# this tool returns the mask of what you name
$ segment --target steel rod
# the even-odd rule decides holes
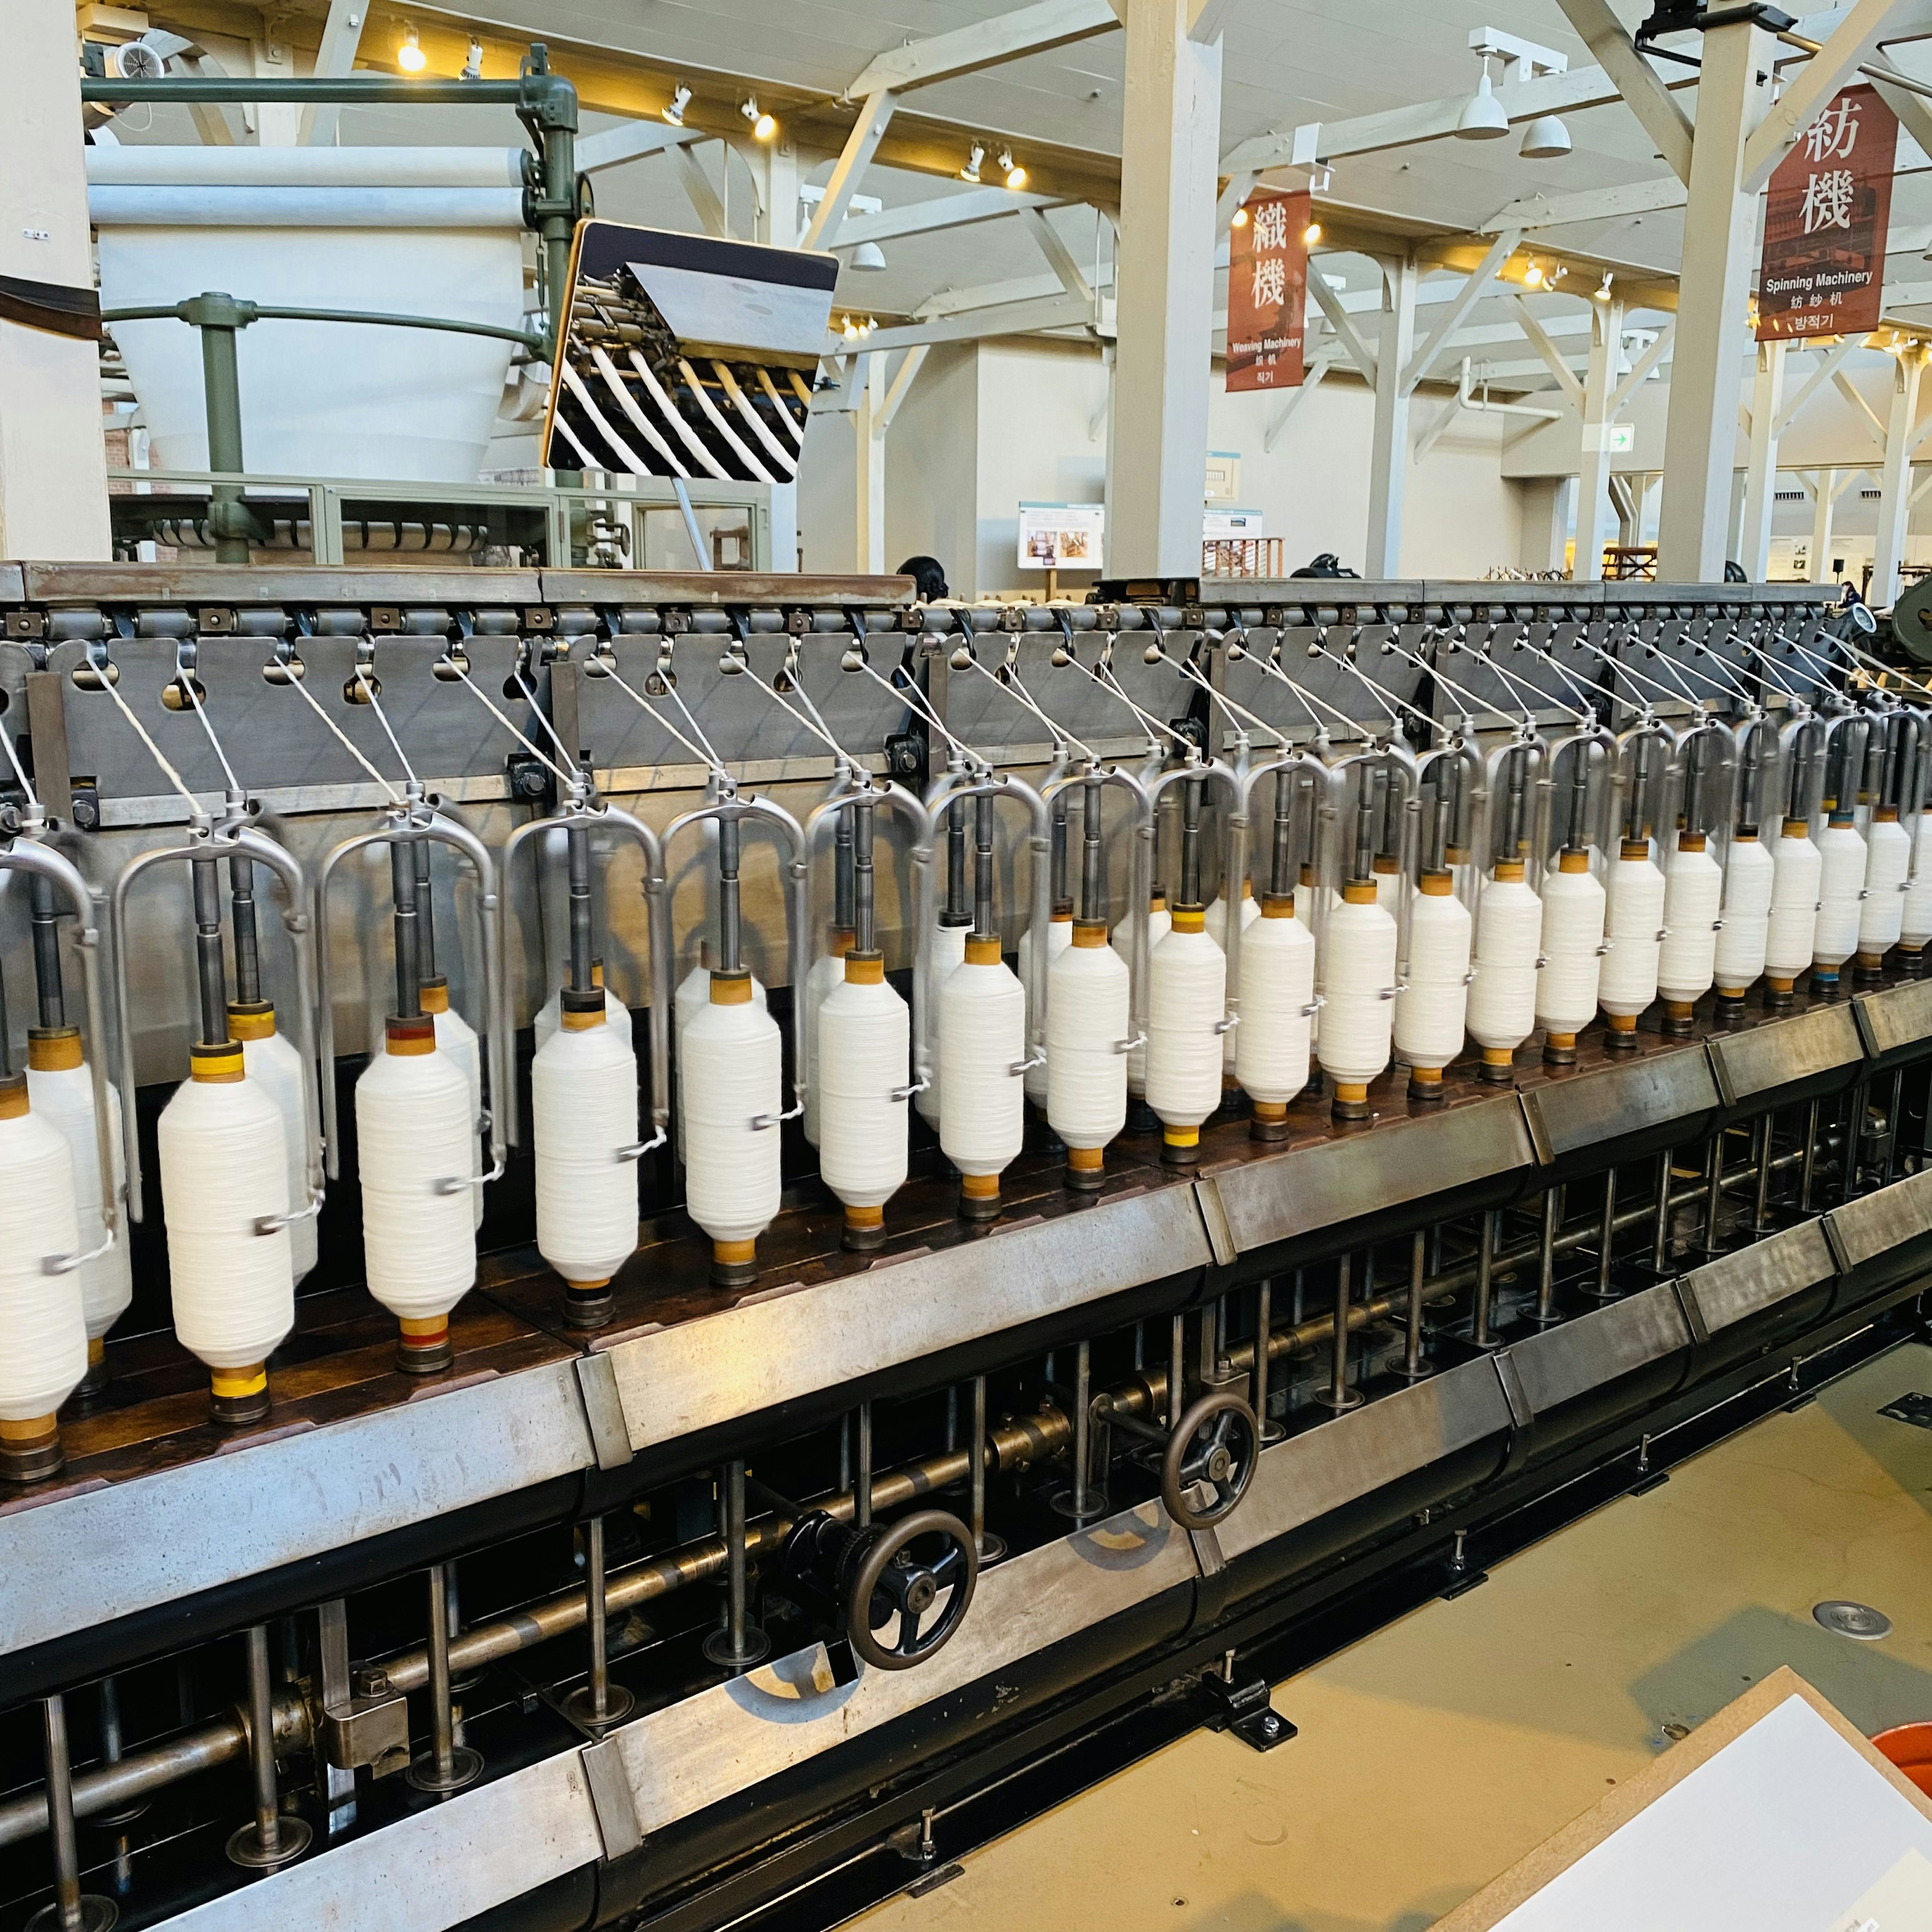
[[[1606,1169],[1604,1178],[1604,1196],[1600,1225],[1596,1289],[1598,1296],[1607,1298],[1612,1294],[1611,1281],[1615,1236],[1617,1227],[1616,1207],[1617,1174],[1614,1167]]]
[[[1564,1189],[1560,1184],[1544,1190],[1538,1259],[1538,1288],[1534,1319],[1541,1324],[1554,1320],[1553,1301],[1556,1283],[1556,1244],[1562,1219]],[[1418,1303],[1421,1298],[1418,1291],[1412,1298]]]
[[[872,1520],[873,1502],[873,1439],[872,1405],[869,1400],[860,1402],[857,1408],[857,1468],[855,1493],[857,1500],[854,1520],[861,1528],[869,1525]]]
[[[196,962],[202,1045],[220,1045],[229,1040],[226,990],[226,971],[221,939],[221,907],[218,863],[213,859],[196,859],[191,862],[194,903],[196,928]]]
[[[1494,1346],[1495,1338],[1491,1330],[1497,1210],[1485,1210],[1480,1218],[1478,1275],[1472,1310],[1472,1340],[1474,1346],[1484,1349]]]
[[[972,1386],[972,1448],[970,1457],[970,1527],[976,1552],[983,1556],[986,1548],[986,1492],[987,1451],[986,1431],[986,1382],[984,1376],[975,1377]]]
[[[1660,1276],[1668,1273],[1671,1245],[1672,1153],[1666,1148],[1658,1155],[1652,1235],[1652,1264],[1654,1272]]]
[[[266,1624],[250,1627],[246,1635],[250,1725],[251,1779],[256,1839],[264,1858],[272,1858],[280,1848],[280,1823],[273,1731],[272,1685],[270,1670],[268,1631]]]

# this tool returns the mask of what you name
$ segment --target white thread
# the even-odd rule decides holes
[[[688,1212],[715,1243],[754,1240],[777,1214],[781,1196],[780,1130],[776,1125],[754,1128],[754,1119],[774,1120],[782,1111],[782,1040],[776,1024],[758,1001],[721,1004],[709,1000],[684,1028]]]
[[[855,981],[846,977],[826,994],[819,1017],[820,1175],[826,1186],[848,1207],[883,1207],[906,1180],[908,1162],[908,1114],[902,1092],[908,1082],[911,1018],[905,1000],[888,983]]]
[[[814,1148],[820,1144],[822,1111],[820,1090],[820,1070],[822,1062],[822,1045],[818,1022],[826,999],[845,979],[843,954],[827,951],[814,960],[808,970],[805,988],[806,1090],[802,1125],[806,1139]]]
[[[1322,972],[1324,1003],[1319,1040],[1319,1058],[1324,1070],[1339,1083],[1366,1085],[1387,1066],[1391,1046],[1397,939],[1396,922],[1378,903],[1354,903],[1344,896],[1331,906],[1327,917]]]
[[[1027,1054],[1022,1057],[1031,1058],[1034,1023],[1032,932],[1030,927],[1021,934],[1017,946],[1018,974],[1027,997]],[[1048,924],[1046,968],[1049,974],[1054,961],[1072,945],[1072,923],[1070,913],[1064,916],[1055,914]],[[1024,1077],[1024,1097],[1038,1107],[1045,1108],[1048,1096],[1048,1066],[1044,1064],[1029,1068]]]
[[[46,1275],[42,1264],[47,1258],[74,1253],[80,1247],[72,1157],[64,1133],[31,1108],[0,1123],[0,1420],[27,1423],[54,1414],[87,1372],[88,1334],[80,1286],[73,1274]]]
[[[274,1100],[283,1123],[290,1211],[298,1211],[310,1204],[307,1155],[308,1136],[303,1096],[303,1070],[299,1052],[278,1033],[242,1042],[245,1076]],[[298,1284],[314,1268],[318,1256],[319,1242],[316,1216],[310,1215],[290,1223],[292,1279]]]
[[[1534,1028],[1538,972],[1543,914],[1539,896],[1524,880],[1488,878],[1481,886],[1468,1016],[1468,1032],[1485,1048],[1514,1052]]]
[[[965,944],[970,924],[948,925],[943,917],[933,932],[931,957],[931,996],[936,1005],[944,984],[953,970],[964,962]],[[941,1077],[936,1051],[926,1084],[914,1098],[922,1117],[936,1128],[940,1116]]]
[[[1710,989],[1713,980],[1717,937],[1716,926],[1724,890],[1724,874],[1708,848],[1684,850],[1681,840],[1668,860],[1663,922],[1666,934],[1658,950],[1658,987],[1664,998],[1681,1004],[1694,1003]]]
[[[617,1155],[638,1140],[638,1075],[631,1045],[607,1022],[579,1030],[560,1028],[538,1052],[532,1071],[532,1108],[535,1151],[537,1244],[542,1256],[566,1282],[587,1288],[607,1282],[638,1246],[638,1188],[636,1164]]]
[[[676,1138],[682,1158],[687,1138],[685,1104],[686,1076],[683,1069],[684,1034],[691,1020],[710,1005],[710,968],[706,962],[707,952],[676,986],[674,998],[674,1049],[672,1065]],[[760,1011],[766,1010],[767,998],[765,988],[754,976],[752,981],[753,1004]]]
[[[1774,851],[1774,881],[1764,968],[1770,976],[1789,981],[1803,973],[1812,963],[1822,868],[1822,856],[1803,820],[1798,819],[1797,834],[1782,830]]]
[[[1640,1016],[1656,998],[1660,932],[1666,882],[1646,846],[1636,858],[1619,857],[1611,868],[1606,889],[1606,952],[1600,964],[1598,1000],[1606,1013],[1626,1018]]]
[[[1745,992],[1765,970],[1776,868],[1774,859],[1759,837],[1738,835],[1732,837],[1725,862],[1722,908],[1723,926],[1717,937],[1713,976],[1720,992],[1735,994]]]
[[[443,1193],[440,1184],[471,1174],[476,1143],[468,1082],[458,1061],[440,1052],[400,1054],[392,1050],[375,1055],[356,1084],[356,1109],[366,1275],[370,1294],[399,1317],[425,1320],[448,1313],[476,1282],[476,1255],[472,1187]]]
[[[1881,954],[1898,944],[1902,934],[1904,894],[1900,889],[1906,877],[1912,855],[1911,837],[1897,819],[1874,816],[1869,828],[1867,868],[1858,930],[1858,950]]]
[[[1026,1056],[1025,998],[1018,980],[1002,961],[982,964],[968,960],[948,976],[938,998],[938,1055],[941,1071],[940,1145],[948,1160],[962,1175],[998,1175],[1021,1150],[1024,1128],[1023,1082],[1010,1072]]]
[[[1047,1118],[1054,1132],[1070,1148],[1102,1148],[1125,1125],[1127,1094],[1127,1056],[1118,1049],[1130,1034],[1130,972],[1125,962],[1109,946],[1073,945],[1058,953],[1050,968],[1047,1050]]]
[[[1134,952],[1134,918],[1131,914],[1117,924],[1110,935],[1110,944],[1132,970]],[[1150,962],[1154,950],[1172,929],[1172,914],[1165,903],[1156,908],[1150,907],[1148,918],[1147,937]],[[1144,1096],[1146,1054],[1144,1043],[1132,1048],[1126,1056],[1129,1092]],[[1123,1037],[1132,1037],[1131,1030]]]
[[[1825,969],[1836,970],[1856,949],[1867,857],[1866,843],[1852,824],[1829,822],[1817,843],[1821,862],[1818,916],[1814,940],[1814,964]]]
[[[1236,1030],[1236,1075],[1243,1089],[1256,1101],[1276,1104],[1292,1100],[1305,1085],[1309,1075],[1316,957],[1315,943],[1306,927],[1296,917],[1265,916],[1244,932],[1240,958],[1240,1024]]]
[[[1470,913],[1453,896],[1418,891],[1414,892],[1410,903],[1409,956],[1406,986],[1396,1000],[1393,1045],[1402,1060],[1412,1066],[1436,1069],[1448,1065],[1462,1049],[1470,990],[1472,922]],[[1490,914],[1485,910],[1485,938]]]
[[[1226,1014],[1226,953],[1204,930],[1193,932],[1172,926],[1150,955],[1148,1007],[1147,1102],[1166,1125],[1177,1127],[1198,1126],[1220,1107],[1222,1091],[1222,1036],[1216,1028]]]
[[[535,1018],[535,1046],[537,1052],[560,1030],[561,1018],[561,988],[554,988]],[[624,1039],[627,1045],[634,1045],[633,1017],[629,1010],[608,986],[605,989],[605,1024]],[[439,1044],[442,1043],[439,1028]]]
[[[80,1238],[75,1252],[98,1248],[105,1239],[92,1082],[85,1063],[77,1068],[43,1070],[29,1068],[26,1077],[32,1113],[61,1131],[70,1150],[74,1201]],[[73,1271],[80,1286],[88,1339],[103,1337],[129,1305],[132,1297],[131,1274],[124,1212],[114,1244]],[[112,1151],[112,1186],[117,1204],[124,1196],[125,1163],[121,1104],[116,1088],[107,1086],[109,1135]]]
[[[1546,873],[1543,882],[1542,970],[1538,974],[1534,1017],[1550,1032],[1574,1034],[1587,1025],[1596,1014],[1606,906],[1606,894],[1601,882],[1588,870],[1572,872],[1558,868]]]
[[[1204,910],[1205,932],[1226,951],[1226,902],[1219,897]],[[1244,880],[1241,896],[1240,932],[1244,938],[1255,920],[1261,916],[1261,908],[1252,895],[1251,884]],[[1223,1035],[1223,1072],[1228,1078],[1234,1076],[1238,1048],[1238,1036],[1241,1028],[1237,1027]]]
[[[476,1032],[452,1005],[433,1015],[437,1053],[448,1055],[464,1073],[472,1101],[471,1165],[467,1171],[472,1177],[480,1177],[483,1172],[480,1130],[483,1108],[481,1044]],[[473,1226],[480,1228],[484,1214],[483,1188],[472,1188]],[[536,1051],[541,1052],[544,1041],[539,1034]],[[298,1264],[297,1280],[302,1274]]]
[[[176,1334],[181,1345],[212,1369],[242,1369],[263,1363],[290,1330],[295,1322],[292,1246],[288,1228],[258,1234],[257,1221],[288,1214],[287,1162],[280,1114],[270,1094],[246,1077],[238,1081],[184,1080],[164,1109],[158,1126],[159,1159]]]
[[[1902,898],[1901,940],[1910,946],[1922,946],[1932,939],[1932,808],[1918,813],[1916,838],[1916,874]]]

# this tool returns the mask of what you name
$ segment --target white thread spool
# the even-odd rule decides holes
[[[819,1094],[821,1045],[818,1022],[826,997],[844,981],[844,957],[855,941],[850,928],[830,928],[826,952],[814,961],[807,974],[805,991],[806,1091],[801,1127],[809,1144],[819,1146],[821,1130]],[[708,998],[708,980],[701,990]]]
[[[1665,887],[1664,877],[1652,858],[1647,840],[1624,839],[1606,884],[1606,950],[1600,969],[1598,998],[1612,1036],[1634,1043],[1637,1019],[1656,998]]]
[[[638,1246],[638,1210],[637,1168],[620,1153],[638,1142],[638,1079],[634,1054],[601,1009],[593,1006],[585,1012],[565,1011],[559,1030],[537,1054],[531,1070],[537,1245],[544,1258],[572,1290],[592,1293],[604,1287]]]
[[[451,1358],[448,1316],[476,1280],[476,1227],[470,1196],[476,1139],[469,1084],[460,1065],[436,1049],[434,1016],[389,1019],[382,1053],[374,1057],[356,1084],[356,1108],[366,1275],[370,1294],[398,1317],[401,1330],[401,1363],[408,1372],[425,1372],[446,1366]],[[452,1180],[465,1184],[446,1192]]]
[[[420,994],[422,1009],[433,1018],[437,1053],[447,1055],[464,1074],[471,1099],[471,1177],[479,1179],[483,1173],[481,1136],[483,1100],[481,1041],[476,1032],[450,1003],[446,979],[440,976],[423,984]],[[479,1186],[471,1189],[472,1226],[480,1228],[484,1213],[483,1189]],[[627,1047],[629,1043],[628,1013],[626,1014],[622,1036]],[[302,1277],[300,1240],[297,1240],[298,1280]],[[606,1012],[617,1004],[608,992],[604,995]],[[540,1053],[546,1040],[539,1034],[536,1050]],[[602,976],[600,968],[592,977]]]
[[[1053,908],[1048,928],[1046,970],[1050,974],[1053,962],[1072,946],[1073,923],[1070,905]],[[1034,1028],[1032,931],[1030,928],[1021,935],[1017,950],[1018,976],[1027,996],[1027,1034],[1030,1059]],[[1024,1098],[1042,1110],[1048,1102],[1048,1066],[1045,1064],[1029,1067],[1024,1078]]]
[[[1163,1123],[1163,1157],[1183,1162],[1195,1158],[1201,1125],[1218,1109],[1222,1099],[1222,1043],[1217,1027],[1226,1015],[1226,957],[1206,932],[1204,914],[1199,908],[1174,909],[1169,932],[1150,954],[1148,1006],[1147,1102]]]
[[[1454,896],[1451,876],[1446,871],[1426,872],[1410,901],[1409,954],[1406,983],[1395,1000],[1393,1041],[1396,1053],[1411,1069],[1411,1087],[1420,1096],[1440,1098],[1442,1071],[1462,1049],[1469,998],[1472,927],[1470,912]]]
[[[1867,867],[1858,935],[1858,964],[1862,970],[1874,972],[1881,967],[1884,954],[1902,938],[1905,883],[1912,858],[1912,839],[1899,820],[1895,807],[1882,806],[1875,810],[1868,832]]]
[[[1154,949],[1172,928],[1172,916],[1164,894],[1157,892],[1150,896],[1147,935],[1150,962]],[[1146,1054],[1144,1044],[1134,1047],[1126,1055],[1129,1093],[1144,1096],[1146,1079]],[[1132,970],[1135,921],[1130,914],[1114,927],[1110,943]]]
[[[935,1012],[940,991],[952,970],[964,961],[967,937],[970,929],[970,920],[950,925],[943,916],[933,932],[930,987]],[[914,1097],[920,1113],[936,1130],[940,1112],[940,1072],[936,1051],[925,1087]]]
[[[688,1159],[683,1152],[687,1140],[685,1105],[684,1035],[690,1021],[705,1010],[711,998],[710,950],[708,944],[701,947],[700,960],[679,984],[674,994],[674,1032],[672,1066],[676,1134],[680,1158]],[[755,976],[752,979],[752,1003],[761,1011],[766,1008],[766,992]]]
[[[1027,1056],[1025,1000],[1018,979],[1004,965],[998,938],[973,936],[968,939],[964,962],[946,980],[938,1001],[938,1056],[941,1070],[940,1145],[946,1157],[962,1175],[962,1213],[982,1218],[998,1211],[999,1175],[1021,1150],[1024,1130],[1023,1082],[1011,1070]]]
[[[605,989],[605,1021],[628,1046],[633,1045],[633,1018],[627,1006],[605,986],[604,965],[601,959],[592,962],[591,977],[593,987]],[[537,1013],[534,1023],[535,1050],[538,1052],[560,1029],[562,987],[553,988],[549,997]],[[440,1026],[438,1036],[440,1050],[448,1050]]]
[[[1127,1057],[1118,1048],[1131,1034],[1130,971],[1126,964],[1109,945],[1104,922],[1082,921],[1073,926],[1072,943],[1054,959],[1050,971],[1047,1051],[1048,1078],[1046,1108],[1048,1125],[1068,1149],[1066,1166],[1070,1186],[1098,1186],[1104,1170],[1104,1148],[1124,1129],[1127,1106]]]
[[[1256,922],[1244,934],[1240,961],[1240,1024],[1237,1029],[1237,1078],[1253,1104],[1256,1138],[1277,1138],[1286,1131],[1286,1106],[1306,1084],[1310,1062],[1316,956],[1313,937],[1294,914],[1293,896],[1267,895]]]
[[[81,1287],[74,1274],[50,1275],[44,1271],[44,1260],[78,1252],[80,1238],[72,1155],[64,1131],[31,1109],[28,1084],[17,1077],[0,1084],[0,1462],[16,1480],[34,1479],[53,1473],[60,1463],[56,1414],[87,1372],[89,1346]]]
[[[1900,945],[1914,952],[1921,952],[1932,938],[1932,809],[1925,809],[1916,814],[1916,830],[1914,835],[1915,868],[1908,888],[1904,894]]]
[[[1856,950],[1868,855],[1866,842],[1856,830],[1851,812],[1833,811],[1818,844],[1821,868],[1817,921],[1813,942],[1814,979],[1826,985],[1835,983],[1841,966]]]
[[[1513,1079],[1514,1055],[1534,1029],[1543,914],[1542,901],[1527,882],[1522,860],[1499,860],[1492,876],[1481,886],[1468,1013],[1468,1029],[1483,1052],[1483,1077],[1501,1084]]]
[[[1226,899],[1219,898],[1204,911],[1205,929],[1210,938],[1226,952],[1227,943],[1227,915]],[[1250,880],[1244,879],[1241,886],[1240,929],[1244,938],[1261,914],[1261,908],[1252,895]],[[1223,1082],[1234,1079],[1239,1027],[1223,1035]]]
[[[1377,902],[1372,881],[1350,880],[1328,914],[1322,971],[1324,1001],[1318,1045],[1320,1063],[1335,1084],[1335,1107],[1346,1118],[1366,1112],[1367,1087],[1387,1066],[1391,1048],[1397,944],[1396,922]]]
[[[1318,908],[1321,909],[1324,923],[1328,912],[1340,902],[1340,895],[1332,889],[1324,889],[1317,885],[1312,866],[1301,867],[1298,884],[1293,896],[1295,919],[1314,938]],[[1310,1045],[1319,1042],[1321,1012],[1319,1006],[1310,1021]],[[1319,940],[1316,942],[1318,956]]]
[[[884,1207],[906,1180],[908,1163],[908,1118],[904,1090],[909,1082],[911,1016],[905,1000],[886,982],[881,954],[851,951],[844,958],[844,980],[828,994],[820,1010],[820,1175],[844,1207],[844,1246],[861,1251],[880,1246],[884,1238]]]
[[[708,1001],[685,1027],[687,1208],[692,1219],[712,1240],[712,1278],[722,1286],[744,1286],[755,1274],[755,1241],[779,1210],[781,1193],[782,1042],[778,1026],[755,997],[756,986],[748,972],[711,974]]]
[[[191,1077],[178,1087],[159,1118],[158,1139],[176,1335],[181,1345],[209,1366],[218,1409],[232,1420],[258,1415],[266,1409],[266,1359],[294,1326],[292,1246],[287,1228],[259,1234],[258,1222],[288,1214],[287,1162],[280,1113],[268,1092],[245,1078],[244,1054],[239,1044],[194,1047]]]
[[[1709,990],[1714,978],[1718,922],[1724,889],[1724,875],[1702,833],[1681,831],[1667,865],[1663,922],[1666,935],[1658,950],[1658,985],[1672,1027],[1681,1028],[1690,1024],[1696,1003]]]
[[[1543,889],[1542,968],[1538,976],[1535,1018],[1546,1031],[1546,1052],[1560,1064],[1574,1058],[1576,1036],[1596,1014],[1606,908],[1605,889],[1590,869],[1588,852],[1582,848],[1565,848],[1555,871],[1545,874]]]
[[[245,1076],[273,1099],[282,1120],[287,1166],[290,1209],[293,1214],[310,1203],[308,1168],[309,1126],[303,1094],[303,1070],[300,1054],[292,1044],[278,1034],[274,1006],[264,1000],[251,1006],[232,1002],[229,1008],[230,1036],[242,1046]],[[314,1268],[318,1256],[316,1217],[310,1215],[291,1222],[289,1230],[293,1277],[298,1285]]]
[[[1808,821],[1801,818],[1786,818],[1774,850],[1773,893],[1768,926],[1765,973],[1772,994],[1780,1000],[1790,997],[1796,980],[1812,963],[1822,871],[1822,854],[1809,835]]]
[[[1724,866],[1721,930],[1717,934],[1713,977],[1720,998],[1728,1001],[1739,1001],[1765,970],[1777,864],[1754,826],[1742,826],[1733,833]]]
[[[31,1031],[27,1086],[34,1116],[61,1132],[70,1148],[79,1239],[74,1252],[88,1252],[101,1246],[105,1232],[93,1086],[77,1028]],[[100,1357],[100,1342],[130,1303],[133,1288],[124,1213],[113,1246],[74,1270],[85,1312],[90,1363]],[[109,1134],[112,1151],[112,1184],[116,1203],[124,1199],[126,1168],[118,1091],[110,1083],[106,1090]]]

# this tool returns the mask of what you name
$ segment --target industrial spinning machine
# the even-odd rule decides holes
[[[902,579],[25,566],[0,578],[0,1929],[126,1925],[711,1926],[768,1904],[830,1923],[1118,1762],[1202,1721],[1266,1749],[1293,1735],[1266,1688],[1318,1646],[1480,1577],[1483,1564],[1917,1330],[1932,1264],[1931,692],[1809,587],[1244,583],[1238,608],[1184,585],[1112,586],[1082,605],[920,608]]]

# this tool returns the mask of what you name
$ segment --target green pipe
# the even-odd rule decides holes
[[[421,328],[465,333],[508,340],[540,353],[545,347],[545,338],[524,330],[489,324],[449,319],[372,312],[358,312],[258,304],[224,296],[204,296],[176,304],[130,308],[102,311],[103,323],[170,319],[194,322],[196,319],[188,312],[199,303],[214,299],[232,303],[238,319],[232,326],[242,327],[260,320],[314,321]]]

